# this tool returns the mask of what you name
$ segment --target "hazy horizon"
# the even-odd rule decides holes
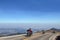
[[[60,29],[60,24],[49,24],[43,23],[45,24],[41,23],[40,24],[38,23],[3,23],[5,24],[1,23],[0,24],[0,28],[19,28],[19,29],[23,28],[23,29],[27,28],[28,30],[28,28],[39,29],[46,29],[55,28]]]

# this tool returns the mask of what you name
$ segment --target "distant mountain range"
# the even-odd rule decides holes
[[[49,30],[60,31],[60,29],[52,28]]]

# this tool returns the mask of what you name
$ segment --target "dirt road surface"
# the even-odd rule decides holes
[[[30,37],[25,37],[24,35],[20,35],[10,36],[4,37],[0,37],[0,40],[53,40],[51,39],[56,40],[52,38],[56,37],[54,36],[58,34],[48,33],[43,34],[39,33],[36,33],[34,34]]]

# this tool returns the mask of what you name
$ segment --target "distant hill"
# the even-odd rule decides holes
[[[49,30],[60,31],[60,29],[52,28]]]

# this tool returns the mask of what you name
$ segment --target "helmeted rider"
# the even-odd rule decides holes
[[[32,35],[32,31],[30,27],[27,31],[27,36],[31,36]]]

